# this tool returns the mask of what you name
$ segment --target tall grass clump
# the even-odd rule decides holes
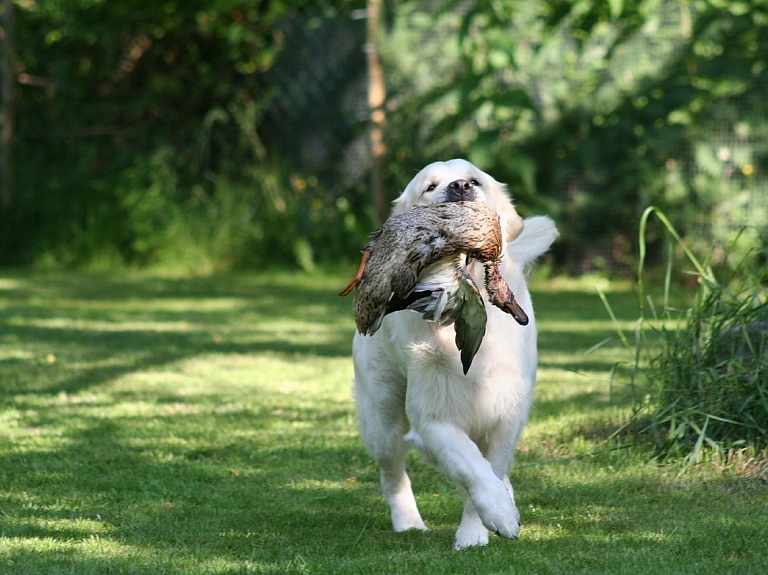
[[[652,436],[661,457],[681,455],[698,462],[705,447],[722,452],[741,447],[763,449],[768,443],[768,312],[766,254],[757,250],[735,261],[726,260],[715,269],[709,257],[702,263],[688,249],[663,213],[652,207],[646,210],[641,220],[638,278],[641,300],[645,299],[642,280],[645,257],[645,232],[649,216],[655,213],[695,267],[699,283],[692,306],[682,311],[674,311],[667,305],[671,273],[671,259],[667,269],[663,310],[655,319],[662,320],[656,330],[657,338],[642,338],[646,343],[650,342],[647,365],[641,367],[648,385],[647,393],[636,399],[635,412],[649,423],[642,430]]]

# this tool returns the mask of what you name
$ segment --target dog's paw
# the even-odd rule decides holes
[[[469,547],[480,546],[484,546],[488,544],[489,540],[489,533],[478,517],[476,521],[469,521],[463,520],[456,533],[453,545],[453,549],[458,551]]]
[[[516,539],[520,529],[520,514],[503,480],[496,480],[491,486],[485,485],[486,489],[470,491],[470,497],[485,528],[504,538]]]
[[[393,520],[393,528],[395,532],[402,532],[412,530],[429,531],[429,529],[420,517],[418,521],[400,522],[399,521],[396,525]]]
[[[498,536],[510,539],[517,539],[520,529],[520,517],[516,507],[512,505],[511,509],[497,514],[486,515],[483,520],[483,524],[491,530],[495,532]]]
[[[418,511],[412,512],[397,511],[393,510],[391,516],[393,528],[394,532],[401,532],[411,530],[415,530],[428,531],[429,529],[423,521]]]

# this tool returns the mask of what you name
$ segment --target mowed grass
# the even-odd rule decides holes
[[[649,448],[607,438],[629,415],[625,374],[633,355],[623,347],[590,282],[533,282],[540,332],[540,368],[536,403],[511,476],[524,523],[519,541],[492,538],[488,547],[455,552],[450,548],[463,506],[446,477],[411,456],[411,475],[428,532],[393,533],[378,485],[378,471],[364,450],[358,434],[351,391],[351,300],[336,296],[353,270],[342,273],[231,275],[191,279],[34,273],[0,273],[0,574],[107,573],[768,573],[768,488],[762,478],[724,465],[701,465],[681,474],[679,465],[652,463]],[[605,285],[612,306],[629,335],[634,328],[635,297],[628,285]]]

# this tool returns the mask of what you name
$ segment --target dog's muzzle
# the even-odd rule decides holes
[[[446,188],[446,202],[471,201],[476,201],[477,197],[477,193],[473,184],[465,179],[460,179],[450,183]]]

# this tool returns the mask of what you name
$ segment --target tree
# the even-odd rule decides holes
[[[0,181],[0,211],[9,212],[13,203],[14,191],[14,158],[13,153],[15,104],[14,100],[16,79],[14,69],[15,47],[15,23],[14,4],[13,0],[3,0],[2,5],[3,10],[2,63],[0,75],[2,76],[2,130],[0,134],[0,171],[2,175]]]
[[[389,211],[389,206],[386,198],[382,173],[385,166],[386,147],[384,143],[384,132],[386,117],[384,107],[386,96],[384,76],[377,49],[381,8],[382,4],[381,0],[367,0],[367,23],[366,48],[368,71],[368,102],[370,113],[370,141],[372,161],[371,178],[371,187],[374,206],[378,219],[382,222],[387,218]]]

